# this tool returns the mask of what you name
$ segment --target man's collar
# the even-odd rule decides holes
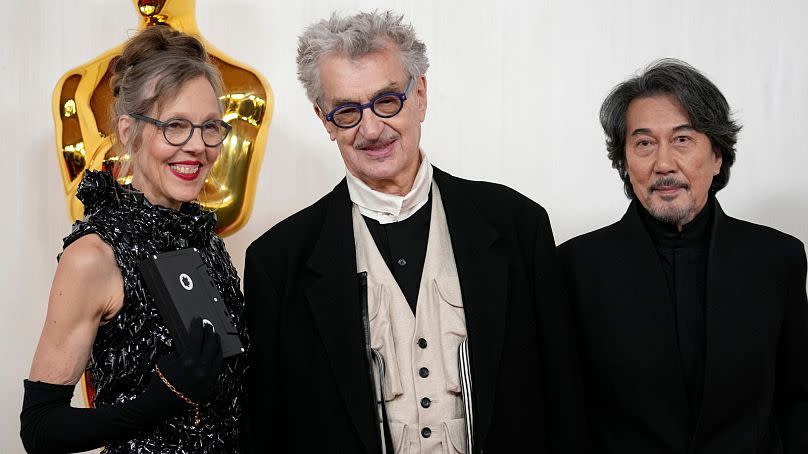
[[[421,163],[410,191],[404,196],[393,195],[374,190],[346,169],[346,180],[351,201],[358,206],[362,215],[375,220],[382,224],[387,224],[402,221],[408,218],[427,202],[431,188],[433,169],[425,154],[421,151]]]
[[[657,246],[672,247],[677,247],[701,244],[706,244],[709,240],[713,219],[715,200],[713,195],[710,195],[705,205],[695,217],[691,221],[684,225],[681,231],[673,224],[656,219],[651,213],[647,211],[643,205],[637,201],[637,208],[644,225]]]

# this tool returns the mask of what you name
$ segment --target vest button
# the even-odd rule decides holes
[[[419,369],[419,376],[422,378],[426,378],[429,376],[429,372],[428,368],[424,367],[423,367]]]
[[[420,348],[424,349],[426,348],[428,344],[425,338],[419,338],[417,342],[417,344]]]
[[[429,438],[431,435],[431,429],[427,427],[426,427],[421,430],[421,434],[423,438]]]
[[[402,258],[399,258],[397,262],[399,266],[405,266],[407,263],[406,259]]]
[[[428,398],[425,397],[421,399],[420,403],[423,408],[429,408],[431,404],[431,400]]]

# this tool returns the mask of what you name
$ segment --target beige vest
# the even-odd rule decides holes
[[[368,313],[370,322],[371,346],[383,355],[385,366],[383,393],[395,453],[466,453],[466,433],[458,363],[458,346],[467,335],[464,312],[456,266],[444,210],[437,184],[432,183],[432,207],[426,256],[414,315],[403,294],[381,255],[356,205],[353,206],[353,222],[358,272],[368,271]],[[420,339],[426,340],[425,348],[418,344]]]

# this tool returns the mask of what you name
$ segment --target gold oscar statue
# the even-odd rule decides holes
[[[225,55],[200,36],[195,17],[195,0],[134,0],[134,4],[141,17],[140,29],[157,25],[166,25],[199,38],[222,73],[224,84],[224,118],[233,128],[223,145],[218,159],[212,168],[200,196],[200,203],[207,208],[215,210],[218,218],[216,230],[221,236],[231,234],[243,226],[252,211],[257,179],[261,165],[274,104],[271,88],[263,76],[255,70]],[[112,129],[111,116],[114,100],[109,84],[113,63],[120,54],[124,45],[119,45],[91,61],[68,72],[57,83],[53,96],[53,112],[55,121],[57,153],[70,217],[74,220],[83,217],[83,205],[75,197],[84,170],[110,168],[118,158],[113,151],[110,137]]]

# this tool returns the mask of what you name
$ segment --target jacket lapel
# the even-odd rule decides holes
[[[321,336],[340,392],[359,436],[368,452],[377,452],[380,441],[374,420],[368,368],[364,355],[360,307],[359,288],[356,266],[356,257],[351,215],[351,204],[345,179],[331,193],[320,237],[307,264],[313,273],[311,281],[306,282],[306,294],[316,325]]]
[[[486,222],[453,177],[433,167],[435,180],[441,192],[460,282],[470,348],[470,360],[473,389],[474,417],[474,431],[478,446],[482,446],[491,423],[497,375],[503,342],[507,303],[508,264],[506,255],[496,244],[499,235],[495,229]]]
[[[745,247],[742,240],[736,238],[736,229],[732,228],[733,219],[725,214],[717,200],[715,200],[715,215],[710,238],[705,289],[705,349],[704,384],[702,402],[693,439],[693,446],[698,446],[701,437],[712,427],[714,422],[722,419],[726,410],[722,404],[724,395],[727,391],[726,383],[734,383],[738,369],[728,364],[755,364],[747,351],[739,346],[745,340],[742,333],[758,331],[752,327],[743,327],[747,323],[756,324],[756,315],[743,313],[747,306],[733,303],[744,299],[744,286],[738,286],[739,282],[752,283],[739,273],[744,273],[742,253]]]

